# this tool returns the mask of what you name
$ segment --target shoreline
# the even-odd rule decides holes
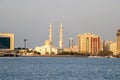
[[[16,55],[18,56],[14,55],[10,56],[12,55],[4,56],[5,55],[1,56],[0,57],[73,57],[86,58],[120,58],[120,57],[110,56],[86,56],[74,55],[24,55],[20,56],[22,55]]]
[[[82,56],[70,55],[34,55],[30,56],[18,56],[21,57],[84,57],[88,58],[88,56]]]
[[[120,58],[120,57],[108,56],[84,56],[72,55],[33,55],[29,56],[17,56],[20,57],[75,57],[78,58],[76,57],[81,58]]]

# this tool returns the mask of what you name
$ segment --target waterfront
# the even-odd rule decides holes
[[[119,80],[120,78],[120,59],[118,58],[111,58],[113,59],[107,58],[89,58],[71,57],[0,57],[0,80]]]

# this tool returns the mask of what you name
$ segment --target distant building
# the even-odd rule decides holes
[[[69,41],[69,48],[72,48],[74,46],[74,42],[73,38],[70,38]]]
[[[112,41],[104,41],[103,43],[103,47],[104,51],[112,51],[115,56],[117,52],[117,43]]]
[[[76,46],[74,45],[73,47],[65,48],[64,49],[65,52],[78,52],[78,46]]]
[[[52,34],[52,24],[50,24],[49,36],[49,40],[46,40],[43,46],[39,46],[35,48],[35,51],[40,52],[42,56],[43,55],[50,55],[54,54],[55,55],[59,53],[63,52],[63,32],[62,25],[61,23],[60,30],[60,36],[59,47],[53,46],[53,42],[52,39],[53,35]]]
[[[59,52],[60,48],[56,47],[50,44],[52,43],[48,40],[46,40],[44,45],[39,47],[39,46],[35,48],[35,51],[40,52],[42,56],[43,55],[50,55],[54,54],[55,55],[59,53],[60,51]]]
[[[97,54],[101,49],[101,40],[100,36],[93,34],[89,33],[85,33],[83,34],[78,34],[78,49],[80,53],[88,53]]]
[[[120,53],[120,29],[118,29],[116,34],[117,38],[117,53]]]
[[[10,33],[0,33],[0,50],[14,50],[14,34]]]
[[[64,48],[64,51],[67,52],[78,52],[78,47],[74,42],[73,38],[70,38],[69,41],[69,48]]]

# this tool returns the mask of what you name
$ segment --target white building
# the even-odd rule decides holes
[[[43,55],[55,55],[63,51],[63,37],[62,28],[62,24],[60,27],[60,38],[59,45],[60,47],[53,46],[52,36],[53,38],[52,31],[52,24],[50,24],[49,36],[49,40],[46,40],[43,46],[39,46],[35,48],[35,51],[40,52],[42,56]]]
[[[60,49],[61,48],[59,48],[50,44],[52,43],[48,40],[46,40],[44,45],[39,47],[36,47],[35,50],[36,51],[41,53],[41,55],[48,55],[55,54],[55,55],[59,53]]]

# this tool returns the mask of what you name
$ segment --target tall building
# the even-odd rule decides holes
[[[60,27],[60,35],[59,46],[62,50],[63,48],[63,43],[64,45],[63,40],[63,27],[61,22]]]
[[[74,46],[74,42],[73,38],[70,38],[69,41],[69,48],[72,48]]]
[[[0,50],[14,50],[14,34],[10,33],[0,33]]]
[[[94,34],[88,33],[84,33],[86,34],[78,34],[78,49],[80,53],[88,53],[97,54],[101,49],[101,41],[100,37]]]
[[[118,29],[116,34],[117,38],[117,53],[120,53],[120,29]]]

